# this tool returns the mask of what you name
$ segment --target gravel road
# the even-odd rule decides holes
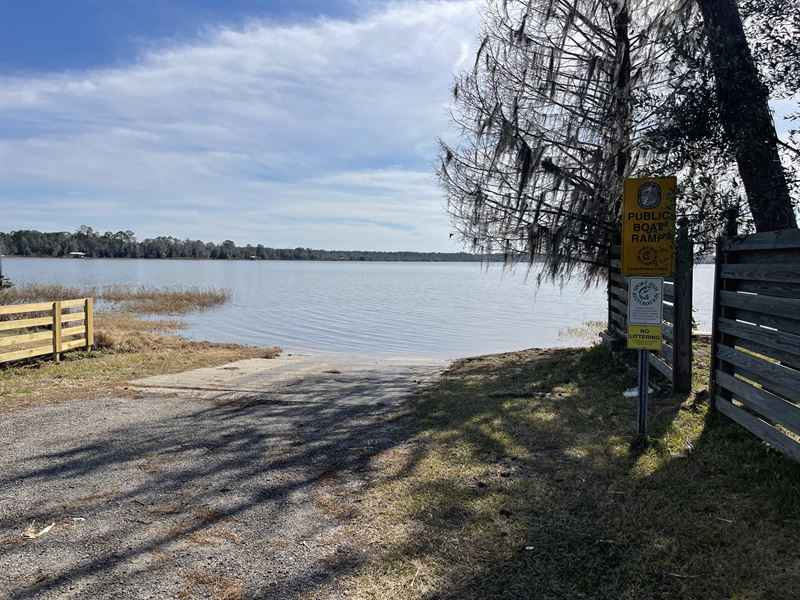
[[[402,403],[445,366],[423,361],[359,361],[354,359],[287,356],[272,360],[252,359],[218,367],[140,380],[131,384],[131,397],[71,402],[0,415],[0,598],[223,598],[293,598],[329,594],[331,578],[353,567],[359,554],[343,533],[348,512],[357,501],[372,459],[384,449],[405,443],[407,423]],[[53,522],[54,526],[38,537],[23,538],[23,531],[35,535]]]

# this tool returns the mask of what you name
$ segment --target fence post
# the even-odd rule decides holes
[[[712,329],[709,374],[709,407],[712,411],[716,405],[715,380],[715,374],[717,367],[717,345],[726,341],[733,345],[732,336],[722,333],[717,326],[719,317],[735,317],[735,309],[722,307],[719,302],[721,290],[735,290],[735,283],[730,280],[723,280],[720,276],[721,265],[725,264],[730,261],[728,255],[722,248],[724,240],[737,236],[738,225],[736,219],[738,212],[734,210],[730,210],[727,215],[725,230],[725,236],[718,237],[716,242],[712,322]],[[732,396],[728,390],[722,389],[721,396],[730,399]],[[734,371],[733,367],[728,366],[720,369],[732,375]]]
[[[60,358],[62,350],[62,327],[61,316],[62,314],[61,301],[55,301],[53,304],[53,322],[52,326],[53,336],[52,340],[53,342],[53,358],[55,362],[60,362]]]
[[[676,248],[676,264],[674,286],[673,375],[673,390],[679,393],[690,392],[692,383],[692,298],[693,276],[693,245],[688,233],[688,223],[686,219],[682,219],[679,226]]]
[[[91,349],[94,343],[93,316],[93,298],[85,298],[85,304],[84,308],[85,316],[85,334],[86,346],[85,348],[87,351]]]

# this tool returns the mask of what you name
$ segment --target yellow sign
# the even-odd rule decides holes
[[[667,276],[673,273],[675,217],[674,193],[677,181],[675,177],[663,178],[626,178],[624,184],[622,235],[621,272],[623,276]]]
[[[628,349],[659,350],[661,346],[662,328],[660,325],[628,325],[627,330],[627,345]]]

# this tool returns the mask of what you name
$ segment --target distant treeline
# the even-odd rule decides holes
[[[460,262],[479,261],[485,257],[463,252],[458,253],[358,251],[339,251],[304,248],[271,248],[260,244],[256,245],[237,246],[233,241],[227,240],[220,244],[165,236],[138,241],[132,231],[124,231],[99,233],[86,225],[73,232],[41,232],[34,230],[19,230],[0,234],[0,253],[8,255],[40,257],[63,257],[75,252],[85,253],[87,257],[104,258],[149,258],[228,259],[298,260],[417,261],[456,261]],[[500,260],[500,256],[490,258]]]

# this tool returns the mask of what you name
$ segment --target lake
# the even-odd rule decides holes
[[[184,333],[188,338],[266,346],[279,345],[288,353],[344,353],[363,356],[451,358],[535,347],[587,345],[596,341],[596,336],[569,331],[591,321],[606,321],[606,294],[605,287],[585,289],[580,281],[535,286],[536,267],[528,274],[525,266],[509,272],[496,263],[487,267],[474,263],[245,261],[97,259],[49,259],[5,258],[4,273],[14,282],[55,282],[67,285],[93,285],[122,284],[155,286],[194,285],[231,289],[233,296],[231,303],[211,311],[191,314],[184,318],[188,326]],[[710,329],[713,265],[699,265],[695,268],[694,289],[695,317],[701,330]]]

